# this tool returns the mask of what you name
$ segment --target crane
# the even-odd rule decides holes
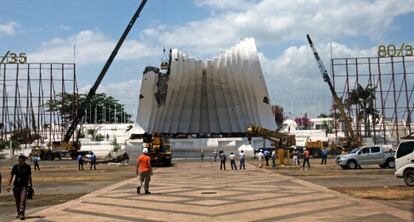
[[[252,136],[259,136],[272,142],[272,146],[273,145],[277,148],[287,148],[296,144],[295,136],[294,135],[290,135],[286,133],[275,131],[261,127],[250,124],[247,129],[248,139],[250,145],[251,143]]]
[[[69,142],[74,133],[74,132],[84,116],[85,112],[96,92],[100,84],[103,79],[116,56],[122,45],[139,16],[147,1],[148,0],[142,0],[140,4],[127,26],[116,45],[108,59],[102,69],[99,75],[94,84],[87,95],[84,102],[83,102],[78,110],[76,115],[69,126],[65,135],[62,141],[54,142],[54,147],[65,147],[69,151],[75,151],[79,149],[79,143],[71,144]]]
[[[362,145],[361,141],[355,134],[352,128],[351,121],[348,117],[345,111],[345,106],[342,101],[337,94],[334,88],[328,73],[315,47],[314,46],[309,34],[307,34],[307,39],[312,51],[318,65],[318,67],[322,75],[323,79],[328,85],[335,102],[337,109],[338,107],[340,117],[345,125],[345,129],[344,131],[346,139],[346,141],[344,145],[343,143],[344,148],[349,149]]]

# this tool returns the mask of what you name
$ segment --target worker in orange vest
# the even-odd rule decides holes
[[[138,157],[137,159],[137,163],[136,172],[139,177],[139,183],[137,189],[137,193],[140,194],[140,191],[143,184],[144,184],[145,195],[146,194],[151,194],[149,191],[149,185],[151,178],[152,174],[153,175],[151,163],[151,160],[148,154],[148,148],[144,148],[143,150],[143,154]]]

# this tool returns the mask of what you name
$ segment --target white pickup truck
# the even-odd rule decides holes
[[[395,168],[395,163],[394,152],[390,151],[385,151],[383,147],[379,146],[365,146],[367,147],[355,148],[348,154],[338,156],[336,159],[337,164],[339,165],[344,169],[354,169],[359,168],[363,165],[378,165],[382,168]]]

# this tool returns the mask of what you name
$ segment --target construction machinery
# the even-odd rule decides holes
[[[148,150],[148,155],[150,156],[152,165],[154,165],[161,166],[159,165],[167,166],[171,166],[172,160],[172,148],[167,138],[161,134],[159,133],[154,133],[151,135],[152,134],[143,136],[144,147],[149,149]]]
[[[77,154],[80,149],[81,143],[77,140],[71,143],[70,141],[75,131],[79,124],[82,120],[85,114],[85,111],[90,104],[100,84],[107,72],[115,58],[133,26],[139,16],[147,1],[148,0],[142,0],[140,4],[127,26],[116,45],[108,59],[102,69],[99,75],[84,101],[81,105],[67,130],[62,141],[56,141],[52,142],[51,148],[42,151],[40,152],[46,153],[45,155],[52,157],[56,155],[57,152],[67,152],[71,153],[72,158],[75,158]]]
[[[331,81],[328,73],[315,47],[314,46],[312,41],[309,35],[307,35],[307,39],[317,63],[320,71],[322,75],[323,79],[328,85],[332,95],[335,102],[336,107],[339,111],[339,116],[341,121],[344,125],[344,129],[345,139],[341,142],[341,146],[347,150],[350,150],[354,148],[362,146],[362,138],[356,135],[352,127],[352,118],[348,117],[345,110],[345,105],[337,94],[333,85]]]
[[[271,144],[278,153],[279,160],[279,164],[285,164],[284,160],[285,158],[289,158],[290,154],[289,153],[290,148],[296,145],[296,140],[295,135],[291,135],[277,131],[272,130],[257,126],[250,124],[247,129],[248,140],[250,145],[253,136],[259,136],[272,142],[271,143]]]

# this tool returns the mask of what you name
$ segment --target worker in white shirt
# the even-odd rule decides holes
[[[242,149],[239,155],[240,159],[240,170],[243,170],[241,169],[245,170],[245,154],[243,150]]]
[[[271,154],[272,163],[272,167],[275,168],[276,168],[276,160],[275,162],[276,158],[276,150],[273,150]]]
[[[229,156],[229,157],[231,164],[231,169],[233,170],[237,170],[237,167],[235,162],[236,158],[236,157],[232,151],[230,155]]]
[[[263,150],[261,149],[258,155],[259,167],[260,168],[262,168],[263,164],[264,157]]]

